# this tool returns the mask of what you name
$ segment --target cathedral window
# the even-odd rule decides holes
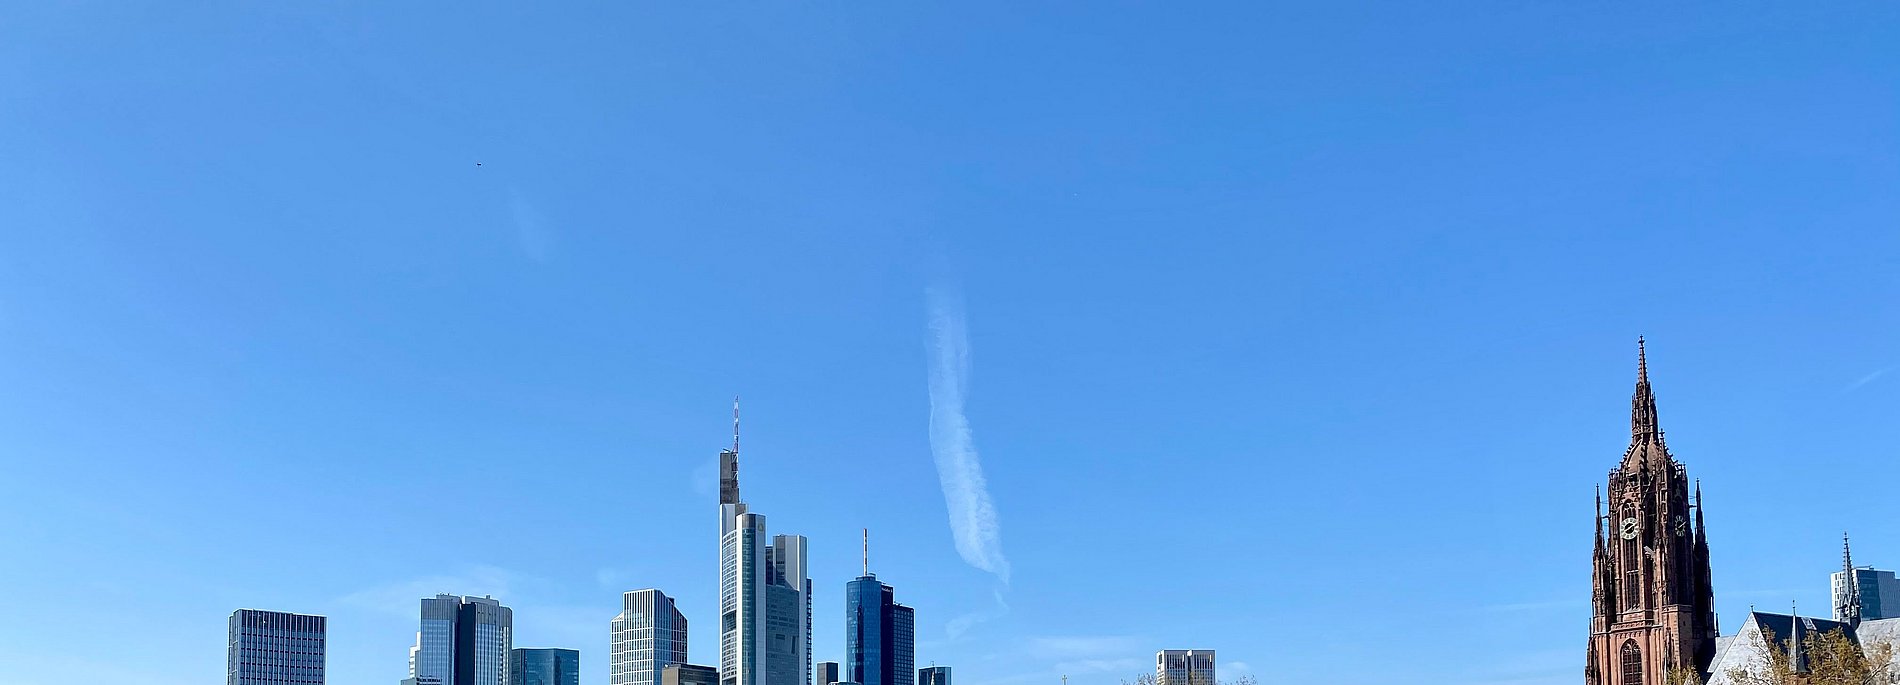
[[[1643,665],[1640,650],[1633,640],[1626,640],[1621,649],[1621,684],[1626,685],[1642,685]]]

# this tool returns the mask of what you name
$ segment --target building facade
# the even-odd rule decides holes
[[[766,517],[749,511],[740,496],[738,480],[738,408],[735,400],[733,448],[720,453],[720,670],[721,685],[811,685],[810,638],[811,585],[806,570],[806,540],[803,536],[783,535],[767,538]]]
[[[932,666],[917,670],[916,685],[951,685],[951,668],[947,666]]]
[[[507,685],[510,674],[509,661],[512,655],[512,610],[491,597],[464,597],[446,594],[421,600],[419,629],[416,644],[410,648],[410,674],[404,685]]]
[[[841,681],[839,663],[827,661],[817,663],[815,672],[814,685],[830,685]]]
[[[321,616],[239,608],[228,618],[227,685],[321,685],[325,682],[326,618]]]
[[[879,581],[874,574],[867,574],[848,582],[846,588],[846,659],[843,666],[845,680],[863,685],[912,685],[914,681],[914,612],[910,607],[894,602],[894,588]]]
[[[1214,650],[1164,650],[1156,654],[1156,677],[1157,685],[1217,685],[1215,654]]]
[[[678,663],[668,665],[662,669],[661,685],[718,685],[720,679],[718,669],[707,666]]]
[[[643,589],[623,593],[623,611],[610,621],[609,685],[657,685],[665,667],[672,664],[684,664],[687,660],[687,620],[677,608],[673,599],[654,589]]]
[[[1668,449],[1659,425],[1656,401],[1647,374],[1646,353],[1639,338],[1638,374],[1632,404],[1630,444],[1617,467],[1608,472],[1608,511],[1602,495],[1598,495],[1593,562],[1592,615],[1585,670],[1586,685],[1662,685],[1671,670],[1691,670],[1705,677],[1715,654],[1717,633],[1708,549],[1700,491]]]
[[[579,685],[579,652],[571,649],[513,649],[509,664],[511,677],[507,685]]]

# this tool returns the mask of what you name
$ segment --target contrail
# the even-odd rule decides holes
[[[949,515],[949,521],[958,552],[968,564],[994,574],[1006,584],[1009,578],[1009,565],[1001,549],[999,521],[986,486],[986,481],[964,412],[965,389],[969,373],[968,344],[960,298],[938,287],[926,291],[929,314],[930,344],[929,377],[930,413],[929,437]]]

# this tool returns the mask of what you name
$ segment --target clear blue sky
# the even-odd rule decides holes
[[[872,528],[874,570],[919,612],[919,664],[953,664],[959,685],[1109,685],[1148,669],[1157,648],[1216,648],[1226,676],[1250,670],[1268,683],[1573,683],[1586,641],[1591,490],[1624,449],[1637,334],[1647,335],[1664,428],[1707,494],[1719,611],[1731,630],[1751,603],[1823,610],[1843,528],[1872,565],[1900,566],[1892,487],[1900,480],[1900,9],[1890,2],[1018,3],[609,3],[559,8],[405,3],[7,3],[0,28],[0,683],[198,684],[223,678],[225,615],[241,606],[329,615],[331,684],[392,685],[403,675],[419,596],[493,593],[516,609],[517,645],[580,648],[587,685],[605,685],[607,627],[622,590],[653,586],[677,596],[692,623],[693,660],[717,663],[715,452],[727,442],[729,398],[746,397],[744,493],[776,531],[808,534],[817,583],[816,658],[842,656],[842,584],[858,571],[858,528]],[[930,440],[931,288],[964,305],[969,345],[966,415],[997,517],[1008,584],[958,555]]]

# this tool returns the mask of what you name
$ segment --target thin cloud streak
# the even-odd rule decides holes
[[[1875,370],[1854,382],[1844,389],[1843,392],[1852,392],[1878,379],[1894,367],[1888,367]]]
[[[930,335],[929,384],[930,410],[929,437],[949,515],[949,522],[959,555],[971,566],[991,573],[1008,584],[1010,566],[1001,549],[999,520],[990,495],[964,410],[969,371],[968,342],[960,299],[939,287],[927,290]]]

